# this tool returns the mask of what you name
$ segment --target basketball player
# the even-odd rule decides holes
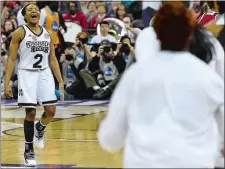
[[[5,78],[5,94],[7,98],[13,97],[12,90],[9,85],[10,78],[12,73],[18,50],[20,50],[20,59],[18,67],[18,105],[24,107],[26,111],[26,117],[24,121],[25,148],[24,157],[24,162],[25,166],[36,166],[35,155],[33,147],[33,138],[34,140],[34,144],[39,148],[44,148],[44,130],[54,117],[56,111],[56,107],[55,105],[57,101],[55,94],[55,88],[54,79],[52,73],[53,72],[59,83],[61,94],[61,100],[63,100],[64,91],[62,78],[60,72],[59,66],[55,56],[53,43],[52,42],[52,37],[45,28],[39,25],[40,11],[36,5],[32,4],[28,4],[23,10],[22,13],[27,24],[20,27],[12,34],[12,38],[10,46],[10,51]],[[44,107],[44,112],[40,121],[34,124],[37,102],[39,101]]]

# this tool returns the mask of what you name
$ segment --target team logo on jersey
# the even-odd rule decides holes
[[[104,75],[107,76],[112,76],[113,71],[111,67],[106,67],[104,71]]]
[[[49,39],[50,37],[48,33],[45,33],[44,36],[46,39]]]
[[[50,43],[47,41],[27,41],[26,43],[26,47],[29,48],[31,48],[31,52],[42,51],[46,53],[48,53],[50,50]]]
[[[34,36],[31,38],[35,41],[37,41],[37,37],[35,36]]]
[[[58,31],[58,29],[59,27],[57,22],[55,21],[54,21],[51,26],[52,26],[52,30],[54,31]]]

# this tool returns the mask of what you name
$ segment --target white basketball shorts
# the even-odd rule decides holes
[[[36,108],[38,102],[44,106],[51,105],[53,105],[57,103],[57,99],[55,93],[55,84],[53,75],[50,69],[51,68],[47,68],[43,70],[26,70],[18,69],[18,105],[22,107],[31,108]]]

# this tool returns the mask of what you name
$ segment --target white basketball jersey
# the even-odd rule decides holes
[[[50,47],[50,43],[51,39],[49,34],[47,30],[43,27],[41,27],[41,33],[38,35],[31,30],[27,25],[23,25],[24,31],[25,29],[25,34],[24,38],[21,42],[19,47],[20,51],[20,58],[18,66],[19,69],[35,70],[40,69],[44,69],[48,67],[49,67],[49,61]]]

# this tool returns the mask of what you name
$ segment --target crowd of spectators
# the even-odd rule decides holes
[[[1,62],[3,66],[1,66],[1,84],[3,87],[4,79],[4,72],[9,52],[9,46],[12,32],[25,23],[21,11],[24,6],[30,3],[36,3],[41,10],[40,20],[39,24],[46,27],[50,31],[55,33],[54,38],[55,50],[56,56],[58,60],[65,85],[65,99],[108,99],[111,95],[122,74],[136,59],[134,50],[135,46],[135,40],[142,29],[150,25],[154,19],[153,15],[155,11],[151,5],[146,7],[142,1],[122,1],[74,1],[64,2],[52,1],[48,2],[44,1],[1,1],[1,43],[2,47],[1,58]],[[194,6],[196,17],[202,24],[206,24],[215,18],[217,14],[214,10],[209,10],[209,4],[207,9],[199,8],[199,6]],[[82,31],[77,34],[73,43],[67,43],[63,36],[63,31],[67,32],[70,27],[66,26],[65,22],[72,22],[77,24],[81,27]],[[16,64],[11,80],[11,85],[13,89],[15,100],[17,95],[17,66]],[[199,17],[208,12],[213,13],[210,18]],[[121,35],[118,31],[118,26],[125,30],[125,34]],[[117,19],[113,24],[106,20],[112,18]],[[56,82],[56,95],[59,96],[58,86]],[[48,24],[52,19],[54,24]],[[4,91],[2,90],[2,97],[4,97]],[[19,59],[19,50],[18,52],[18,61]]]

